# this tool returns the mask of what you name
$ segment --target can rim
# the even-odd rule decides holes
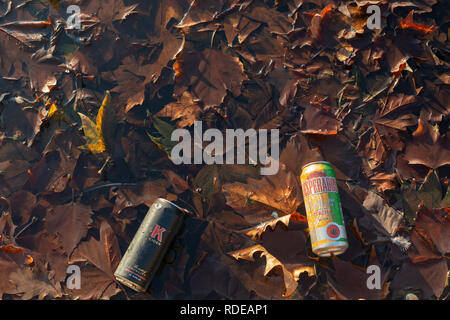
[[[311,165],[318,164],[327,164],[331,165],[330,162],[326,161],[314,161],[316,162],[312,162],[307,164],[303,166],[302,165],[302,170],[307,167]]]
[[[175,207],[179,210],[186,214],[191,214],[189,213],[191,212],[186,209],[179,206],[171,201],[168,200],[163,198],[158,198],[158,200],[163,201],[164,201]]]

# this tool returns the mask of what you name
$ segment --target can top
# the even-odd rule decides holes
[[[172,206],[173,206],[182,212],[186,214],[191,215],[191,212],[189,210],[185,209],[170,201],[166,199],[162,198],[158,198],[157,200],[166,202],[170,204]]]
[[[314,161],[316,162],[312,162],[307,164],[302,167],[302,172],[303,170],[303,169],[311,165],[318,164],[325,164],[332,165],[327,161]]]

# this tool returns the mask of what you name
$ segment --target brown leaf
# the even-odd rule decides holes
[[[206,108],[216,107],[222,104],[229,90],[235,97],[240,95],[240,90],[243,80],[246,79],[244,72],[243,66],[239,59],[225,54],[220,51],[213,49],[206,49],[201,52],[190,52],[184,51],[177,56],[174,68],[176,75],[176,82],[175,93],[180,96],[189,88],[194,97],[201,100]]]
[[[62,240],[62,244],[67,254],[70,255],[75,247],[76,247],[82,238],[86,236],[88,227],[92,221],[91,219],[92,211],[90,207],[77,203],[72,202],[66,205],[56,206],[49,212],[46,218],[46,225],[48,232],[53,234],[57,233]]]
[[[179,128],[188,127],[194,124],[195,121],[198,120],[202,110],[190,92],[187,91],[183,93],[178,102],[173,102],[166,105],[162,110],[158,112],[155,116],[160,117],[170,117],[172,121],[177,120],[177,127]]]
[[[375,176],[370,177],[370,182],[371,180],[372,184],[376,186],[377,190],[378,191],[382,193],[388,190],[393,190],[397,189],[398,185],[398,178],[397,174],[389,174],[380,172],[373,175]]]
[[[14,284],[10,281],[9,276],[12,273],[17,271],[18,266],[15,262],[11,260],[7,260],[2,258],[1,260],[0,258],[0,271],[4,276],[0,277],[0,293],[2,297],[4,293],[5,294],[15,294],[16,290],[15,291],[16,288]]]
[[[413,22],[413,16],[414,10],[411,10],[407,17],[400,22],[400,28],[403,29],[411,29],[428,33],[433,31],[438,28],[435,26],[427,26],[419,24]]]
[[[423,206],[419,210],[417,214],[416,223],[416,228],[423,230],[431,239],[436,247],[443,256],[450,252],[450,222],[448,216],[449,208],[437,209],[429,209]]]
[[[434,296],[439,298],[444,289],[448,271],[447,263],[445,259],[431,260],[426,261],[419,264],[415,264],[408,259],[403,263],[399,272],[395,276],[391,284],[391,291],[400,290],[406,291],[413,289],[420,289],[422,299],[430,299]]]
[[[310,105],[306,109],[300,121],[300,129],[303,134],[335,135],[340,131],[342,123],[338,120],[335,117],[331,112],[327,111],[323,107]]]
[[[37,296],[39,300],[47,297],[52,298],[56,298],[61,297],[61,289],[59,285],[52,282],[53,272],[48,272],[45,270],[34,270],[30,268],[25,267],[18,270],[10,274],[9,278],[11,282],[15,285],[15,293],[20,295],[22,300],[29,300]]]
[[[32,251],[32,253],[36,258],[47,262],[50,270],[54,271],[54,281],[57,282],[65,281],[67,274],[68,260],[68,256],[61,244],[61,240],[57,234],[50,235],[47,231],[43,230],[35,234],[28,234],[20,237],[17,242],[24,247]]]
[[[297,176],[300,176],[302,171],[303,166],[309,163],[324,160],[318,148],[313,148],[310,144],[307,138],[303,134],[299,134],[294,136],[290,139],[281,153],[280,158],[280,163],[286,166],[286,168]]]
[[[213,20],[221,13],[225,11],[231,7],[231,3],[238,1],[226,0],[192,0],[189,9],[185,14],[183,18],[177,26],[179,28],[186,28],[194,26],[205,22],[209,22]]]
[[[112,197],[116,196],[113,212],[117,214],[127,207],[136,207],[142,204],[146,204],[149,208],[157,198],[164,198],[167,194],[166,190],[167,186],[164,180],[157,180],[153,181],[146,181],[136,186],[121,188],[116,191],[112,191],[111,194]]]
[[[187,181],[174,172],[170,170],[163,170],[162,172],[166,178],[171,184],[172,188],[174,189],[175,193],[179,194],[182,193],[190,188],[190,187]]]
[[[250,247],[228,253],[237,260],[242,259],[250,261],[255,261],[255,254],[260,253],[260,257],[266,257],[264,272],[263,271],[264,278],[281,270],[283,277],[285,288],[284,296],[290,296],[297,288],[299,278],[301,273],[306,272],[311,276],[315,276],[315,271],[312,267],[312,263],[305,257],[305,248],[306,240],[302,228],[306,225],[294,222],[287,230],[277,225],[273,231],[266,230],[262,235],[261,242]]]
[[[250,236],[255,241],[260,239],[262,234],[269,228],[273,231],[276,227],[278,223],[280,223],[285,226],[287,227],[291,218],[291,215],[285,215],[285,216],[278,218],[265,222],[262,223],[251,229],[247,231],[246,230],[246,235]]]
[[[421,118],[420,117],[418,128],[413,133],[413,141],[407,144],[405,151],[404,158],[410,165],[419,164],[423,165],[429,168],[436,169],[442,166],[450,164],[450,133],[448,132],[441,136],[437,126],[433,127],[429,122]]]
[[[36,196],[29,192],[24,190],[20,190],[12,194],[10,198],[9,197],[12,218],[15,224],[19,226],[28,222],[32,214],[32,211],[37,202]]]
[[[25,184],[29,177],[28,172],[30,165],[27,161],[22,160],[18,160],[14,161],[10,160],[8,161],[0,162],[0,195],[7,196],[22,188]]]
[[[224,185],[223,190],[225,193],[227,204],[240,213],[243,214],[250,224],[256,224],[261,222],[261,218],[268,217],[273,210],[278,210],[285,214],[291,214],[295,212],[302,200],[301,188],[297,177],[292,173],[280,167],[278,174],[271,176],[265,176],[258,180],[249,177],[247,184],[238,182]]]
[[[280,261],[270,254],[263,246],[259,245],[255,245],[255,246],[230,253],[236,260],[242,259],[254,261],[253,257],[255,253],[259,253],[266,258],[266,264],[264,272],[264,276],[267,276],[273,269],[277,267],[281,267],[284,279],[285,285],[285,296],[290,296],[297,287],[297,283],[294,278],[293,274],[286,270],[286,268],[282,265]]]
[[[45,154],[37,164],[30,170],[29,185],[32,191],[36,193],[53,192],[62,192],[66,187],[74,171],[77,160],[70,157],[62,150],[52,151]]]
[[[159,78],[164,67],[166,67],[169,61],[173,60],[178,53],[183,47],[184,41],[171,33],[165,29],[162,29],[160,37],[156,37],[155,42],[158,41],[161,49],[155,62],[150,64],[145,63],[145,57],[140,57],[136,58],[132,56],[128,56],[123,59],[121,65],[113,73],[113,80],[117,81],[117,86],[110,91],[120,93],[119,101],[125,106],[125,112],[130,111],[135,105],[140,105],[144,102],[146,86],[154,82]]]
[[[102,220],[100,224],[100,239],[98,240],[91,236],[87,241],[81,242],[71,255],[69,260],[69,264],[77,262],[86,261],[93,265],[100,270],[107,276],[109,277],[111,282],[114,282],[114,273],[121,259],[121,255],[117,239],[112,228],[106,220]]]
[[[88,265],[80,266],[81,278],[80,289],[66,289],[65,291],[69,293],[69,294],[72,299],[89,300],[107,300],[121,291],[119,287],[112,281],[110,277],[100,270],[92,266]]]
[[[379,262],[373,249],[366,268],[362,269],[355,266],[350,262],[343,261],[338,258],[333,258],[334,271],[333,275],[327,274],[328,283],[341,299],[348,299],[353,300],[360,299],[377,300],[385,298],[383,288],[388,284],[387,282],[389,274],[389,270],[385,270]],[[366,273],[367,267],[372,265],[378,266],[381,270],[380,279],[381,289],[373,288],[375,289],[368,289],[367,282],[371,274]]]

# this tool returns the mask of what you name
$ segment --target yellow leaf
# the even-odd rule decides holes
[[[96,124],[90,118],[83,114],[79,113],[82,123],[84,134],[87,141],[86,145],[81,148],[83,149],[87,149],[94,153],[100,153],[106,151],[105,135],[106,131],[111,131],[113,126],[113,118],[114,116],[113,111],[111,108],[111,97],[109,91],[107,91],[105,97],[99,110],[96,119]]]
[[[86,145],[81,147],[83,149],[92,151],[94,153],[100,153],[106,150],[104,142],[100,135],[100,134],[97,130],[96,125],[91,119],[82,113],[78,113],[81,119],[84,133],[86,141],[87,141]]]
[[[107,91],[97,115],[96,120],[96,126],[97,130],[100,134],[101,137],[103,137],[102,133],[104,124],[104,119],[108,114],[110,112],[111,98],[109,91]]]
[[[49,111],[47,115],[47,119],[48,119],[54,115],[57,111],[58,109],[55,103],[54,102],[51,106]]]

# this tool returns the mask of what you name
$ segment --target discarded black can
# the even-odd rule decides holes
[[[187,210],[181,208],[167,200],[159,198],[154,202],[137,231],[126,252],[118,266],[114,274],[117,280],[123,284],[139,292],[146,292],[172,242],[182,226]]]

